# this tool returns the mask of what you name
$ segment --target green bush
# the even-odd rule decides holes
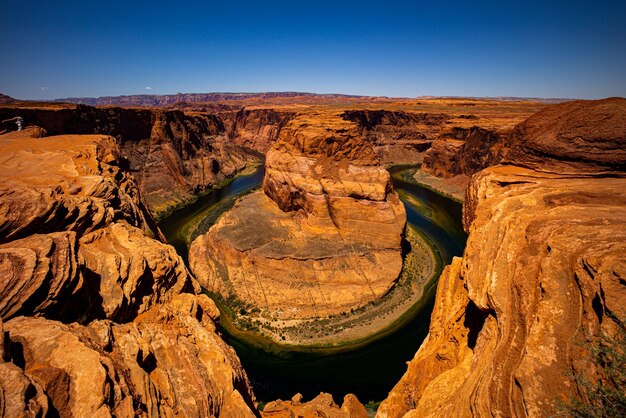
[[[603,333],[598,337],[584,345],[592,355],[594,365],[602,372],[603,377],[591,382],[582,373],[574,373],[574,379],[577,384],[585,393],[585,400],[573,399],[569,402],[560,404],[559,410],[575,418],[593,418],[626,417],[626,328],[619,326],[619,332],[614,336],[609,336]],[[620,324],[624,323],[616,321]]]

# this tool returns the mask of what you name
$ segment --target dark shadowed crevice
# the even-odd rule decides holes
[[[486,312],[484,312],[477,308],[473,301],[470,301],[467,306],[465,314],[464,322],[464,326],[469,330],[468,337],[468,347],[473,350],[475,348],[478,336],[483,327],[484,323],[486,319],[489,314]]]
[[[599,294],[598,295],[597,292],[592,301],[592,307],[598,318],[599,323],[601,324],[603,320],[604,312],[603,304],[602,303]]]

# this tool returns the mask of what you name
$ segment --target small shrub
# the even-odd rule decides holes
[[[593,341],[584,344],[592,355],[594,365],[603,372],[604,376],[593,383],[580,373],[574,373],[573,377],[578,386],[584,390],[587,399],[583,401],[574,398],[567,403],[560,403],[557,409],[574,418],[609,418],[626,416],[626,329],[620,325],[616,337],[611,337],[603,333]]]

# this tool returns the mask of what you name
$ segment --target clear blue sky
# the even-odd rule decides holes
[[[424,1],[260,1],[110,1],[72,0],[60,1],[0,0],[0,92],[17,98],[45,99],[72,96],[94,96],[148,93],[298,91],[411,97],[421,95],[575,97],[592,98],[626,95],[626,1]]]

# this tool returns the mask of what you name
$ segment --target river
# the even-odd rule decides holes
[[[288,399],[300,391],[307,401],[322,391],[332,394],[339,404],[345,394],[354,392],[363,403],[382,400],[406,370],[406,362],[412,358],[427,334],[436,288],[434,284],[425,290],[425,295],[411,319],[398,326],[393,333],[356,349],[337,353],[290,351],[277,349],[267,352],[232,335],[222,328],[225,339],[235,348],[249,377],[258,400]],[[466,239],[461,223],[461,204],[406,180],[408,167],[395,167],[390,169],[394,185],[406,207],[407,222],[423,232],[435,245],[445,266],[453,257],[462,255]],[[160,222],[159,226],[168,240],[187,262],[188,249],[186,240],[192,235],[190,231],[203,220],[202,229],[207,228],[222,213],[231,207],[237,197],[260,186],[263,176],[263,168],[259,167],[253,174],[238,177],[223,187],[198,198],[196,202],[175,212]]]

